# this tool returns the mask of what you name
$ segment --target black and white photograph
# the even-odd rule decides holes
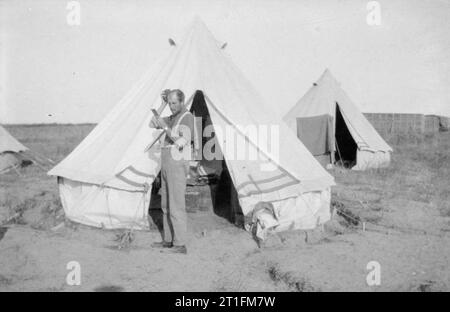
[[[243,311],[286,306],[282,293],[331,292],[450,292],[450,0],[250,0],[0,0],[0,292],[137,292],[170,294],[170,298],[153,296],[165,308],[180,311],[238,308]]]

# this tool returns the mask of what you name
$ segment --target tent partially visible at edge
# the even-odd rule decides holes
[[[23,154],[29,149],[15,139],[6,129],[0,126],[0,173],[4,173],[10,170],[21,166],[26,164],[30,164],[31,162],[30,158]]]
[[[310,229],[330,220],[330,188],[334,183],[334,178],[326,172],[283,122],[272,116],[276,116],[226,54],[221,45],[200,20],[196,19],[188,29],[182,41],[170,47],[167,56],[148,71],[71,154],[50,171],[49,175],[58,176],[61,199],[67,217],[76,222],[103,228],[127,228],[146,229],[150,192],[143,193],[143,183],[152,183],[160,169],[160,156],[157,146],[145,153],[144,148],[161,132],[148,127],[152,114],[150,110],[160,105],[160,92],[165,89],[180,89],[186,94],[188,108],[192,103],[193,96],[200,90],[204,94],[218,144],[222,152],[242,210],[245,215],[251,214],[258,202],[271,203],[277,216],[278,230],[289,229]],[[277,145],[279,153],[254,141],[246,133],[246,126],[275,125],[279,132]],[[235,158],[234,152],[236,148],[222,130],[227,128],[235,138],[244,138],[249,144],[249,152],[258,154],[257,160]],[[169,113],[167,108],[163,115]]]
[[[318,160],[324,165],[340,160],[356,171],[389,166],[392,149],[384,140],[352,101],[328,69],[327,69],[300,100],[286,114],[283,119],[286,123]]]

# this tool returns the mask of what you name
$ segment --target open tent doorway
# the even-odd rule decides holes
[[[199,177],[206,177],[206,181],[210,181],[209,185],[212,202],[213,210],[215,214],[228,220],[229,221],[238,225],[242,225],[243,217],[242,211],[239,205],[236,192],[222,152],[219,144],[216,139],[214,128],[203,91],[197,90],[194,95],[191,103],[187,103],[190,107],[190,111],[195,117],[196,134],[198,145],[195,155],[197,162],[196,166]],[[220,155],[213,158],[207,156],[209,149],[212,155]]]
[[[340,163],[343,167],[349,168],[353,167],[356,163],[357,145],[352,136],[348,128],[344,118],[339,107],[339,103],[336,103],[335,126],[335,136],[336,148],[335,157],[336,163]]]

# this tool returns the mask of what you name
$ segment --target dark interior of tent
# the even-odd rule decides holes
[[[196,127],[198,134],[199,148],[199,152],[194,155],[196,160],[191,163],[190,170],[187,181],[186,202],[186,208],[187,212],[194,213],[198,211],[206,211],[212,209],[215,214],[239,226],[243,226],[243,218],[242,211],[239,205],[237,194],[224,159],[220,160],[207,160],[202,154],[205,144],[215,135],[213,130],[211,137],[206,137],[202,135],[205,128],[211,124],[211,120],[207,105],[202,91],[198,90],[195,93],[189,110],[196,118]],[[161,231],[162,226],[160,209],[161,207],[161,199],[159,194],[160,184],[159,174],[152,187],[152,195],[150,205],[149,214],[155,224]],[[213,148],[221,148],[217,143]],[[207,170],[198,170],[199,167]],[[220,150],[220,155],[223,155]]]
[[[357,145],[352,136],[349,130],[343,117],[340,109],[338,103],[336,103],[336,125],[335,134],[337,149],[336,147],[335,157],[336,163],[348,168],[353,167],[356,163],[356,159]]]

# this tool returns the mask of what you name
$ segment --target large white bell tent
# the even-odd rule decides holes
[[[67,217],[73,221],[97,227],[142,229],[147,227],[147,216],[151,192],[143,193],[143,183],[152,183],[160,169],[160,152],[157,145],[144,152],[149,143],[160,134],[160,130],[149,128],[148,124],[152,117],[151,108],[159,107],[161,91],[165,89],[181,89],[186,95],[188,108],[194,105],[193,101],[200,94],[206,104],[215,133],[216,142],[222,152],[243,213],[247,216],[253,212],[258,203],[271,203],[276,217],[277,230],[292,228],[310,229],[330,219],[330,188],[334,183],[334,179],[315,159],[282,121],[274,120],[271,110],[226,54],[221,46],[202,22],[196,19],[189,28],[182,41],[168,46],[168,55],[147,72],[142,78],[107,115],[73,152],[48,173],[58,177],[61,199]],[[274,150],[252,140],[244,128],[248,126],[277,124],[279,130],[278,155],[274,155]],[[234,137],[243,139],[248,143],[249,151],[258,154],[257,160],[235,158],[235,146],[225,138],[230,137],[218,129],[228,129]],[[168,107],[162,115],[169,114]]]
[[[324,165],[339,161],[355,170],[363,170],[388,166],[392,149],[383,139],[351,100],[327,68],[318,80],[284,117],[283,119],[315,157]]]

